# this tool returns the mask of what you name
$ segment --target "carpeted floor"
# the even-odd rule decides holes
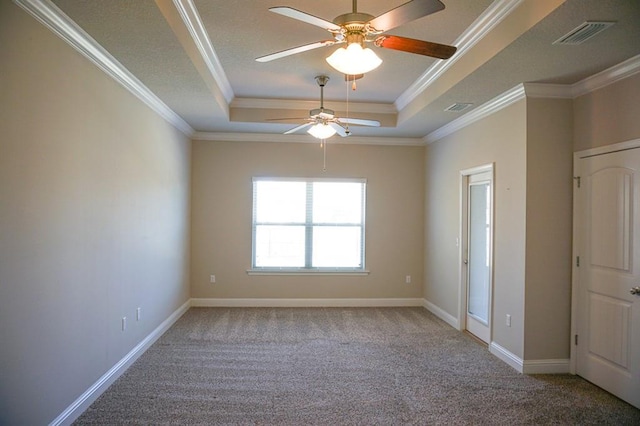
[[[192,308],[142,356],[77,420],[76,424],[215,425],[503,425],[640,425],[640,411],[576,376],[564,375],[523,376],[492,355],[472,338],[453,329],[422,308]]]

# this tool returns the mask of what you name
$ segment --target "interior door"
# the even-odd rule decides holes
[[[576,373],[640,409],[640,147],[606,154],[592,156],[576,160],[576,169],[579,179],[576,191],[576,213],[577,283],[576,332]]]
[[[467,252],[465,261],[467,269],[466,329],[487,344],[490,340],[491,299],[492,283],[492,171],[469,174],[467,187],[466,242]]]

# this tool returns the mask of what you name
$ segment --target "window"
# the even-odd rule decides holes
[[[364,272],[364,231],[366,180],[361,180],[253,178],[253,252],[252,271],[317,272]]]

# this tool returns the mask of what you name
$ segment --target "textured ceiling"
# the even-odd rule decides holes
[[[324,60],[336,47],[326,47],[265,63],[255,62],[256,57],[304,44],[331,38],[328,31],[269,11],[272,6],[289,6],[328,20],[351,11],[352,2],[347,0],[266,0],[262,1],[166,0],[52,0],[55,5],[107,51],[195,130],[201,132],[257,132],[277,135],[295,126],[297,120],[275,124],[266,119],[280,117],[305,117],[310,109],[319,106],[319,90],[313,77],[323,73],[331,78],[325,90],[326,106],[344,112],[348,95],[351,117],[381,119],[382,128],[353,127],[353,136],[421,138],[460,116],[443,110],[455,102],[470,102],[476,107],[523,82],[571,84],[640,54],[640,1],[634,0],[443,0],[446,9],[390,30],[391,34],[458,46],[459,51],[436,78],[425,78],[444,61],[381,48],[376,51],[383,60],[382,66],[358,81],[357,90],[351,91],[339,73],[330,68]],[[579,46],[552,45],[554,41],[587,20],[615,21],[614,26]],[[202,24],[211,47],[211,57],[201,55],[179,11],[180,6],[193,11]],[[376,16],[402,4],[407,0],[360,0],[357,10]],[[507,11],[501,19],[489,19],[495,10]],[[473,46],[468,42],[481,31],[486,31]],[[206,61],[212,59],[218,67],[213,72]]]

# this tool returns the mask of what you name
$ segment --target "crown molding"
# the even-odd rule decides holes
[[[309,135],[303,134],[298,135],[294,134],[290,135],[262,133],[233,133],[211,132],[195,132],[192,136],[192,140],[209,141],[236,142],[276,142],[299,143],[309,143],[318,144],[319,140]],[[405,146],[423,146],[424,142],[422,138],[373,137],[359,136],[350,136],[346,138],[336,138],[328,139],[327,143],[331,144],[366,145]]]
[[[638,55],[610,68],[585,79],[571,86],[572,93],[574,98],[581,96],[624,79],[640,72],[640,55]]]
[[[426,144],[430,144],[498,111],[503,108],[526,97],[539,98],[573,99],[627,78],[640,72],[640,54],[621,63],[572,85],[568,85],[533,83],[523,83],[507,91],[488,102],[425,136],[423,140]]]
[[[550,98],[573,99],[573,93],[572,86],[568,85],[535,83],[524,83],[524,88],[527,97],[536,98]]]
[[[61,38],[81,54],[92,62],[176,128],[188,136],[194,133],[194,129],[162,101],[90,36],[49,0],[14,0],[15,3]]]
[[[473,123],[491,115],[498,111],[507,107],[525,98],[525,85],[520,84],[511,89],[455,120],[430,133],[423,138],[423,143],[430,144],[447,136]]]
[[[198,11],[192,0],[173,0],[174,4],[193,39],[209,72],[216,82],[228,104],[233,100],[234,94],[231,85],[221,64],[198,12]]]
[[[454,56],[448,60],[438,60],[424,73],[404,92],[398,97],[394,104],[397,110],[401,111],[422,93],[444,73],[450,68],[475,45],[481,40],[497,25],[521,4],[525,0],[495,0],[474,22],[453,44],[458,48]]]
[[[318,107],[319,101],[283,99],[238,98],[234,98],[230,105],[230,108],[249,109],[289,109],[294,110],[301,109],[306,110]],[[394,104],[355,102],[329,101],[325,100],[325,104],[331,105],[334,108],[340,110],[347,110],[347,106],[350,112],[388,114],[397,114]]]

